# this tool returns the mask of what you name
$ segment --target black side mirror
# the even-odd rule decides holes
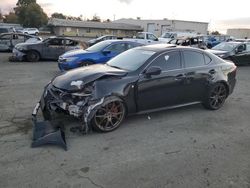
[[[161,68],[156,66],[153,66],[149,68],[145,71],[145,75],[148,77],[149,77],[153,75],[157,75],[161,74],[161,70],[162,72]]]
[[[110,53],[112,52],[109,50],[104,50],[101,52],[105,55],[109,54]]]
[[[244,47],[243,46],[239,46],[236,50],[236,53],[240,53],[240,52],[244,51]]]
[[[157,38],[153,41],[159,41],[159,39]]]

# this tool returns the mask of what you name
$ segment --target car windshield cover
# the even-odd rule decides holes
[[[131,72],[132,71],[134,71],[141,67],[145,62],[148,59],[154,54],[156,53],[152,51],[141,50],[139,49],[131,49],[115,57],[109,61],[108,60],[107,65],[121,69]]]
[[[104,48],[110,44],[112,43],[108,41],[102,41],[104,42],[100,42],[86,49],[86,51],[93,52],[97,52],[103,50]]]
[[[239,44],[235,43],[231,43],[223,42],[217,45],[212,48],[214,50],[227,51],[231,51]]]

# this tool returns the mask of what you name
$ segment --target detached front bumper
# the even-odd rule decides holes
[[[34,109],[32,114],[33,130],[33,138],[31,146],[32,148],[41,146],[42,145],[52,144],[61,146],[65,150],[67,150],[67,147],[65,138],[65,134],[61,127],[59,126],[54,125],[48,120],[38,121],[37,119],[37,115],[39,111],[39,109],[44,110],[43,108],[44,106],[43,100],[41,100],[41,101],[37,103]]]

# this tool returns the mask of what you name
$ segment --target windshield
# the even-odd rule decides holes
[[[212,48],[214,50],[229,51],[231,51],[239,44],[235,43],[231,43],[223,42],[221,43],[220,43]]]
[[[97,52],[102,50],[107,46],[112,43],[109,41],[103,41],[101,42],[100,42],[86,49],[86,51],[95,52]]]
[[[156,52],[143,50],[137,49],[131,49],[115,57],[109,61],[108,61],[107,65],[121,69],[129,71],[129,72],[134,71],[141,67],[145,62],[148,59]]]
[[[171,38],[171,34],[169,33],[165,33],[160,37],[163,38]]]

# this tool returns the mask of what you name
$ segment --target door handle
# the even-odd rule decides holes
[[[212,75],[216,73],[216,70],[215,69],[211,69],[209,72],[209,74],[213,74]]]
[[[176,82],[178,80],[183,80],[186,76],[184,74],[180,74],[176,76],[175,77]]]

